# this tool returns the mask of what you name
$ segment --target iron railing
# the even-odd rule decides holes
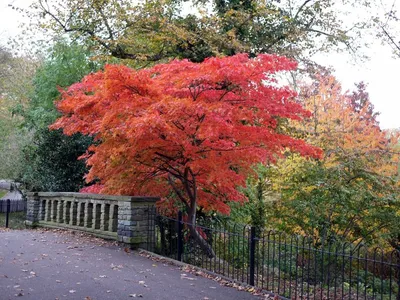
[[[26,202],[27,204],[26,200],[21,200],[5,199],[0,199],[0,213],[5,213],[7,210],[7,201],[9,200],[10,204],[9,212],[15,212],[26,211],[26,206],[27,208]]]
[[[200,248],[194,239],[190,236],[188,228],[190,224],[184,221],[180,213],[178,218],[165,217],[152,211],[148,218],[155,221],[155,230],[149,231],[147,244],[148,250],[158,254],[191,264],[240,282],[252,285],[265,291],[287,299],[400,299],[400,252],[397,250],[389,252],[380,248],[370,249],[363,245],[354,246],[348,243],[329,243],[325,245],[316,245],[313,240],[308,237],[289,235],[272,231],[263,233],[259,233],[257,229],[251,226],[200,220],[195,226],[200,235],[205,239],[215,255],[212,259]]]
[[[19,212],[26,211],[27,206],[26,201],[27,200],[18,200],[4,199],[0,199],[0,213],[4,213],[5,215],[5,223],[4,225],[7,229],[9,226],[10,213],[15,212]],[[1,228],[2,224],[0,224]]]

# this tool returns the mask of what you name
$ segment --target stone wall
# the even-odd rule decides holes
[[[127,245],[133,248],[143,247],[148,248],[147,242],[149,234],[154,232],[154,221],[152,218],[155,207],[155,202],[160,199],[156,197],[142,197],[116,196],[92,194],[70,193],[41,193],[28,193],[27,202],[27,216],[26,225],[32,227],[66,228],[88,232],[97,236],[105,238],[114,239]]]

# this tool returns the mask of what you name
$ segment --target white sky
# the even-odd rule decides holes
[[[348,55],[335,53],[316,57],[316,60],[321,64],[326,65],[330,65],[336,70],[335,74],[338,80],[342,83],[344,90],[349,89],[353,89],[355,82],[365,81],[368,85],[368,91],[376,110],[381,113],[379,120],[382,128],[400,128],[400,59],[393,59],[389,46],[383,46],[377,42],[371,46],[367,53],[370,57],[369,61],[355,65],[349,62],[350,59]],[[18,25],[24,20],[18,13],[10,8],[8,4],[12,3],[18,6],[28,6],[33,0],[0,0],[0,43],[5,44],[8,38],[12,37],[20,32]],[[400,11],[400,1],[396,3],[398,11]],[[392,3],[394,1],[384,0]],[[396,40],[400,40],[398,36]]]

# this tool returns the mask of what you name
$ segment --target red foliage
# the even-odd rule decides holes
[[[175,191],[181,191],[179,198],[188,208],[195,208],[197,204],[208,209],[229,213],[226,201],[241,201],[245,198],[236,187],[245,184],[245,179],[252,171],[251,166],[255,163],[275,160],[287,148],[305,155],[320,156],[320,150],[312,147],[302,141],[278,132],[279,119],[286,118],[299,120],[310,114],[294,101],[295,92],[286,87],[277,87],[274,73],[294,69],[297,64],[285,58],[272,55],[261,55],[251,60],[245,53],[231,57],[206,59],[203,63],[192,63],[188,61],[174,61],[143,70],[135,70],[119,65],[107,65],[103,71],[86,76],[81,83],[75,84],[62,93],[62,98],[57,107],[64,115],[50,127],[55,129],[63,128],[65,134],[81,133],[95,136],[97,143],[91,146],[87,155],[90,171],[87,177],[88,182],[99,178],[104,187],[101,192],[116,194],[168,196],[173,185]]]
[[[92,184],[94,185],[87,186],[79,190],[80,193],[87,193],[100,194],[103,189],[104,189],[104,185],[96,184]]]

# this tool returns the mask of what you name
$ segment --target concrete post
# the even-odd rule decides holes
[[[130,199],[119,200],[118,217],[118,241],[122,242],[131,248],[135,249],[138,248],[143,248],[148,249],[148,234],[154,232],[154,228],[149,228],[155,225],[151,219],[152,215],[151,213],[154,211],[156,201],[160,199],[156,197],[129,197]]]
[[[25,221],[26,226],[34,228],[34,227],[38,226],[39,222],[39,221],[40,199],[38,195],[38,193],[28,193],[27,198],[27,210],[26,223]]]

